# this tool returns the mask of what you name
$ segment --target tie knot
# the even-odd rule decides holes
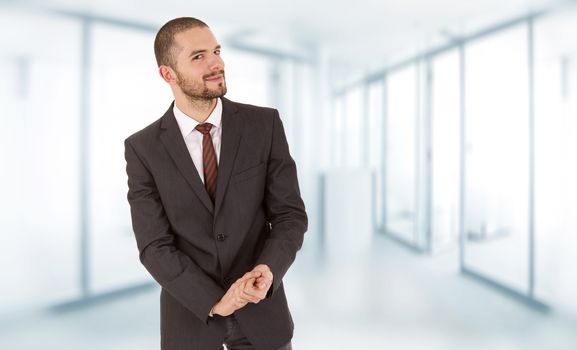
[[[195,129],[202,133],[203,134],[208,134],[210,131],[213,125],[209,123],[201,123],[203,124],[198,124]]]

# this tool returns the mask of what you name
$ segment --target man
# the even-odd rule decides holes
[[[291,349],[293,325],[283,287],[282,280],[302,244],[307,227],[307,218],[298,185],[295,163],[291,157],[281,121],[276,110],[232,102],[224,98],[226,87],[223,61],[220,55],[221,47],[206,24],[195,18],[177,18],[166,23],[157,34],[154,45],[160,75],[173,91],[174,102],[160,119],[125,140],[125,148],[132,222],[142,263],[161,286],[161,346],[163,350],[221,349],[224,343],[228,349]]]

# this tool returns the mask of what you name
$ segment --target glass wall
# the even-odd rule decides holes
[[[524,293],[528,290],[529,254],[528,210],[529,172],[528,55],[527,26],[523,24],[468,43],[465,49],[465,175],[465,230],[464,263],[466,268],[488,277],[503,285]]]
[[[577,270],[575,264],[577,257],[577,188],[577,163],[575,153],[577,149],[577,60],[577,15],[576,8],[556,13],[537,20],[534,27],[535,75],[535,223],[536,246],[535,261],[536,278],[535,293],[537,298],[577,313]]]
[[[384,106],[385,93],[384,88],[385,84],[383,79],[372,83],[367,87],[368,95],[367,103],[368,125],[365,129],[368,140],[368,145],[369,165],[373,178],[372,194],[373,194],[372,202],[374,225],[377,229],[384,229],[384,207],[383,203],[384,195],[384,165],[383,160],[384,150],[383,138],[385,121]]]
[[[330,151],[331,157],[331,165],[334,167],[338,167],[344,164],[344,146],[343,138],[345,130],[344,127],[344,98],[341,93],[333,98],[331,106],[331,113],[334,117],[333,123],[330,123],[332,132],[330,141],[332,146]]]
[[[280,84],[280,79],[285,75],[279,75],[280,73],[273,70],[273,65],[270,59],[252,54],[226,48],[226,43],[222,42],[223,47],[221,54],[225,64],[227,88],[227,98],[238,102],[264,106],[276,105],[282,103],[282,95],[279,94],[279,87],[273,89],[274,84]]]
[[[431,101],[431,146],[432,150],[431,209],[431,233],[433,251],[437,251],[452,247],[458,242],[459,206],[459,192],[460,136],[460,63],[458,50],[454,49],[433,58],[431,63],[432,71],[432,78],[430,95]]]
[[[364,120],[363,108],[364,108],[363,90],[360,86],[349,90],[345,93],[344,100],[343,130],[342,134],[344,146],[344,164],[348,167],[360,167],[364,166],[363,161],[363,148],[365,129],[363,124]]]
[[[124,139],[162,116],[173,99],[167,84],[160,78],[152,50],[154,34],[115,26],[95,24],[90,32],[92,39],[90,54],[91,60],[89,113],[90,121],[90,143],[89,147],[90,161],[89,171],[90,189],[90,258],[91,290],[95,293],[122,287],[150,279],[139,261],[130,219],[130,212],[126,197],[127,188],[124,153]]]
[[[1,164],[0,181],[3,185],[0,207],[0,243],[4,248],[0,258],[0,279],[3,283],[0,295],[0,310],[4,312],[72,299],[80,295],[79,271],[80,187],[79,177],[80,85],[80,62],[81,28],[78,22],[55,16],[32,14],[3,7],[0,16],[0,57],[0,160]]]
[[[299,87],[296,91],[294,114],[292,120],[298,132],[298,137],[295,143],[291,147],[291,152],[297,160],[297,165],[300,170],[318,171],[323,165],[323,163],[328,163],[323,152],[323,147],[327,142],[325,134],[327,128],[325,125],[326,121],[321,118],[319,96],[316,90],[317,86],[314,67],[304,64],[296,64],[294,79],[295,85]],[[318,153],[309,151],[313,149],[317,149]]]
[[[417,236],[415,227],[416,213],[416,129],[417,107],[417,70],[414,64],[388,74],[386,84],[387,96],[386,113],[387,119],[386,123],[385,150],[386,182],[385,186],[386,190],[386,231],[410,244],[416,244]]]

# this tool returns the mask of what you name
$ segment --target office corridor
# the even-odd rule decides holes
[[[286,288],[296,326],[293,347],[300,350],[325,349],[398,349],[402,350],[425,349],[445,350],[458,349],[524,350],[541,349],[569,350],[577,347],[577,319],[551,311],[544,312],[533,309],[512,298],[459,273],[456,250],[446,252],[433,257],[416,255],[386,237],[375,236],[372,249],[376,254],[369,252],[363,258],[327,256],[321,261],[312,243],[304,249],[286,278]],[[64,349],[148,350],[159,349],[159,336],[158,287],[150,287],[124,296],[62,311],[23,315],[0,323],[0,348],[9,350]]]

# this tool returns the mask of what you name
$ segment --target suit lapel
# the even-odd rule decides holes
[[[178,169],[192,188],[200,200],[211,213],[213,213],[213,204],[207,192],[195,166],[191,158],[173,113],[173,103],[162,118],[161,127],[162,130],[160,136],[161,141],[174,161]]]
[[[234,103],[227,99],[222,98],[223,107],[222,118],[222,128],[221,147],[218,171],[216,192],[215,199],[215,216],[217,215],[223,200],[231,175],[234,163],[241,139],[243,127],[243,122],[238,113],[238,109]]]

